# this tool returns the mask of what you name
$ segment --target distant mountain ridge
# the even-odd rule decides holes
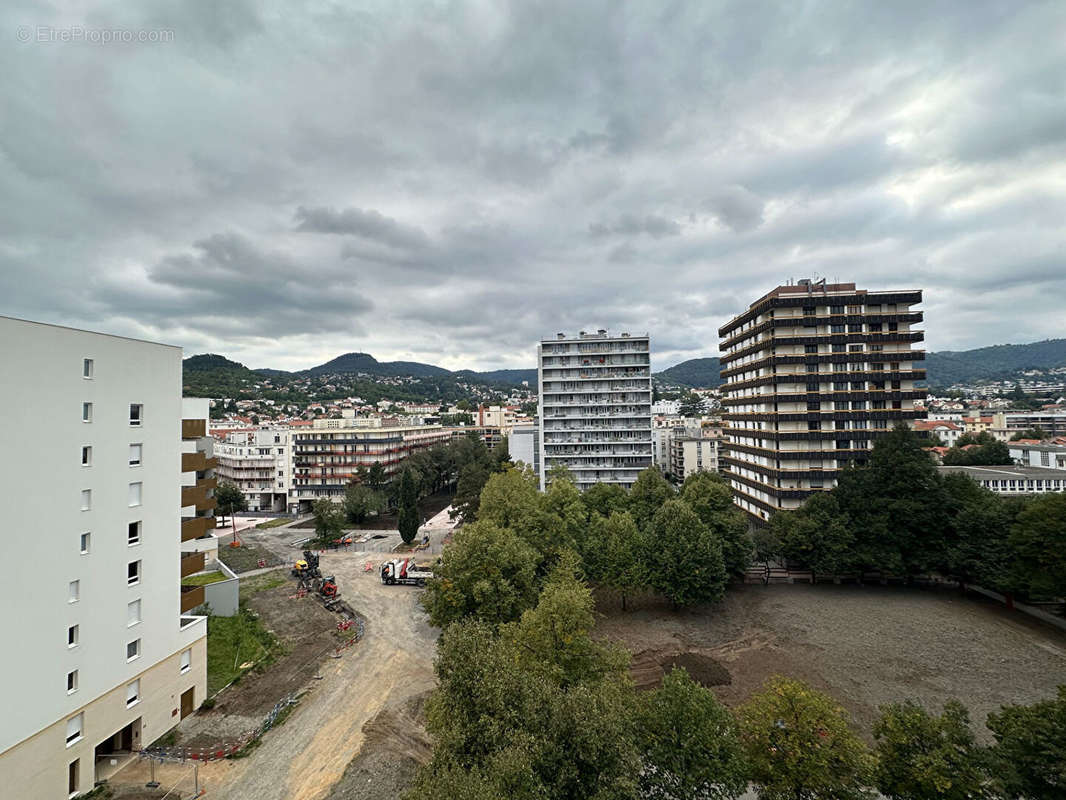
[[[945,387],[960,383],[972,383],[987,380],[1008,379],[1023,371],[1034,369],[1042,370],[1066,366],[1066,339],[1050,339],[1027,344],[1008,344],[991,346],[965,351],[944,351],[928,353],[926,358],[927,382],[930,386]]]
[[[721,385],[720,370],[720,362],[718,357],[707,357],[688,360],[654,374],[661,383],[674,384],[695,388],[713,388]]]

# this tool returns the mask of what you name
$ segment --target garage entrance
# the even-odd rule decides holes
[[[141,746],[140,741],[142,719],[138,718],[133,721],[97,745],[94,752],[95,772],[94,780],[98,782],[109,778],[130,760]]]

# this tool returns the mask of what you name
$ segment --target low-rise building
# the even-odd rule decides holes
[[[718,453],[720,437],[703,436],[699,431],[693,435],[687,433],[673,436],[670,443],[669,473],[678,481],[682,481],[694,472],[718,472]]]
[[[1010,455],[1019,465],[1066,470],[1066,445],[1025,442],[1009,442]]]
[[[285,511],[291,485],[290,431],[285,429],[255,429],[227,432],[215,446],[215,454],[218,460],[217,474],[220,479],[232,483],[242,490],[247,498],[249,511]]]
[[[937,468],[942,473],[958,473],[968,475],[983,487],[997,494],[1012,495],[1040,494],[1066,491],[1066,473],[1061,470],[1038,467],[1016,466],[941,466]]]
[[[1005,427],[1011,434],[1039,427],[1050,436],[1066,435],[1066,411],[1050,410],[1035,412],[1009,412],[1005,414]]]
[[[923,432],[937,436],[947,448],[954,447],[963,434],[963,430],[960,424],[950,420],[933,420],[915,420],[913,425],[914,431]]]

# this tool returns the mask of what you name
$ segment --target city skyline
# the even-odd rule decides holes
[[[6,114],[0,184],[8,211],[0,229],[2,314],[182,345],[187,354],[217,352],[253,367],[299,369],[351,350],[456,368],[529,367],[531,343],[558,330],[646,330],[658,344],[656,368],[715,353],[716,329],[756,296],[793,277],[852,278],[865,286],[923,288],[932,351],[1061,337],[1063,172],[1066,137],[1057,86],[1066,64],[1061,46],[1066,11],[1061,4],[1028,4],[1005,12],[995,4],[957,2],[946,6],[810,6],[785,20],[775,10],[690,3],[659,9],[616,9],[611,5],[380,7],[280,14],[246,4],[127,7],[97,2],[84,10],[12,5],[0,17],[13,41],[0,53]],[[156,42],[70,42],[37,35],[76,27],[170,32]]]

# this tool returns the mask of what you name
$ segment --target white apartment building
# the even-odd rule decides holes
[[[797,507],[814,492],[834,487],[841,469],[848,464],[865,464],[874,441],[900,423],[925,417],[925,409],[914,406],[927,392],[914,386],[926,373],[915,365],[925,354],[912,345],[923,340],[922,311],[911,309],[922,300],[921,290],[873,292],[856,288],[854,283],[829,284],[802,279],[796,285],[778,286],[719,329],[721,358],[723,420],[726,426],[721,461],[732,486],[737,504],[754,518],[765,521],[776,509]]]
[[[210,510],[211,460],[194,450],[205,434],[206,419],[183,421],[181,349],[170,346],[0,317],[0,414],[4,420],[0,466],[10,567],[0,588],[5,613],[0,618],[0,638],[4,643],[0,680],[5,689],[0,724],[0,779],[5,797],[50,800],[88,792],[140,749],[165,734],[206,697],[206,618],[186,615],[196,597],[179,592],[180,577],[204,554],[182,557],[183,541],[211,533],[200,524],[184,525],[183,506],[190,520]]]
[[[288,497],[291,487],[291,439],[289,430],[279,428],[227,432],[215,446],[215,454],[218,460],[217,474],[219,479],[232,483],[240,488],[247,498],[249,511],[282,512],[286,510]]]
[[[512,428],[507,440],[509,457],[514,464],[522,463],[532,468],[535,474],[539,474],[539,424],[517,424]]]
[[[1012,495],[1027,495],[1066,491],[1066,474],[1063,470],[1043,467],[1013,466],[940,466],[937,468],[942,474],[959,473],[967,475],[983,487],[997,494]]]
[[[538,393],[541,428],[539,478],[543,490],[548,471],[555,465],[567,466],[581,491],[599,482],[614,483],[629,489],[640,472],[652,464],[651,383],[649,337],[623,333],[614,337],[603,328],[595,333],[582,332],[574,339],[560,333],[553,339],[542,340],[538,346]]]
[[[652,404],[651,410],[652,416],[671,416],[680,414],[680,400],[659,400]]]
[[[1024,466],[1039,467],[1062,470],[1066,470],[1066,445],[1048,444],[1030,444],[1018,442],[1008,442],[1010,456],[1018,464]]]
[[[677,480],[682,481],[690,475],[699,472],[717,472],[719,467],[719,438],[712,436],[704,436],[699,430],[678,432],[670,441],[670,454],[667,472]]]

